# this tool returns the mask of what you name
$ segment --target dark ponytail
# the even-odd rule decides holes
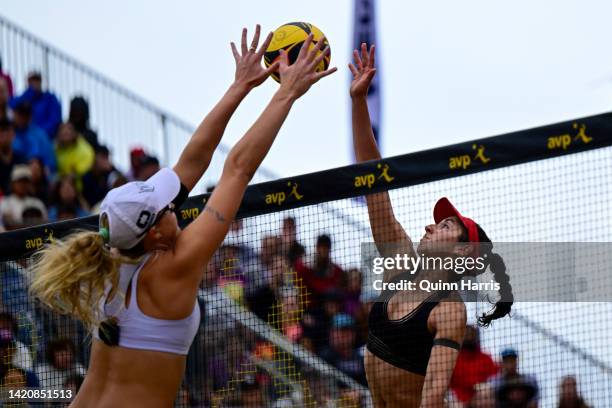
[[[493,309],[479,317],[478,320],[479,326],[488,327],[493,320],[501,318],[509,314],[514,300],[509,276],[506,273],[506,267],[502,257],[499,254],[490,252],[487,257],[487,261],[494,275],[495,280],[501,285],[499,290],[501,297],[499,301],[497,301]]]

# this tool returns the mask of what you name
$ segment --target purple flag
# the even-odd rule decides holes
[[[360,50],[361,43],[365,42],[369,45],[376,44],[375,0],[354,0],[354,39],[353,41],[354,49]],[[377,74],[374,78],[370,86],[367,99],[373,131],[380,149],[380,133],[381,115],[380,74],[380,54],[378,48],[376,61],[377,69]]]

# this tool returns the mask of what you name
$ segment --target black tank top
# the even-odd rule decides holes
[[[398,320],[389,320],[387,310],[388,303],[395,292],[383,293],[372,306],[369,316],[369,329],[367,343],[367,349],[376,356],[392,365],[419,375],[425,376],[435,336],[428,329],[427,322],[431,312],[450,292],[446,290],[434,293],[413,309],[409,314]],[[401,274],[392,279],[396,281],[406,277]]]

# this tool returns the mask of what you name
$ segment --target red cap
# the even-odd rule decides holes
[[[133,157],[137,157],[144,156],[145,154],[145,152],[143,148],[139,146],[134,146],[136,147],[132,147],[130,151],[130,156]]]
[[[437,201],[434,207],[434,220],[437,224],[448,217],[455,216],[459,219],[468,232],[468,238],[469,242],[480,242],[477,224],[472,219],[462,216],[459,211],[455,208],[447,198],[443,197]]]

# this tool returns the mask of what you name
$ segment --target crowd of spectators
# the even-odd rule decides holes
[[[257,245],[246,232],[242,220],[234,221],[225,241],[203,271],[200,301],[203,316],[199,334],[189,354],[186,377],[176,400],[182,404],[208,406],[215,398],[236,406],[294,406],[310,399],[323,406],[359,406],[363,396],[340,383],[331,383],[316,370],[279,349],[276,345],[235,321],[215,303],[220,294],[247,309],[270,328],[362,385],[367,386],[363,360],[364,347],[367,335],[367,317],[373,300],[362,297],[362,276],[359,268],[346,269],[334,261],[334,243],[329,235],[320,232],[313,248],[307,248],[299,242],[296,218],[285,217],[278,232],[265,235]],[[130,151],[130,169],[123,174],[113,165],[109,148],[103,144],[89,124],[89,105],[83,96],[74,96],[66,119],[63,115],[60,100],[44,87],[41,73],[33,72],[28,75],[26,91],[14,96],[13,81],[0,67],[0,232],[48,222],[82,217],[94,213],[109,190],[131,180],[145,180],[159,169],[159,161],[139,147]],[[83,380],[88,357],[87,334],[76,323],[40,310],[27,295],[27,260],[0,263],[0,387],[60,387],[78,390]],[[503,350],[500,365],[481,348],[477,328],[469,326],[452,380],[449,398],[456,407],[537,407],[539,395],[538,385],[534,378],[518,371],[518,352],[511,349]],[[587,407],[577,389],[576,378],[569,376],[562,379],[559,407]],[[307,384],[298,397],[290,387],[291,383]]]
[[[39,71],[28,74],[26,91],[19,95],[13,95],[13,82],[8,74],[0,71],[0,231],[13,230],[37,224],[80,217],[95,213],[100,202],[109,190],[131,180],[144,180],[159,169],[159,161],[139,147],[134,147],[130,153],[131,168],[123,174],[112,164],[110,149],[101,143],[96,132],[89,126],[89,104],[83,96],[72,97],[67,118],[63,117],[60,101],[53,93],[43,87],[43,79]]]

